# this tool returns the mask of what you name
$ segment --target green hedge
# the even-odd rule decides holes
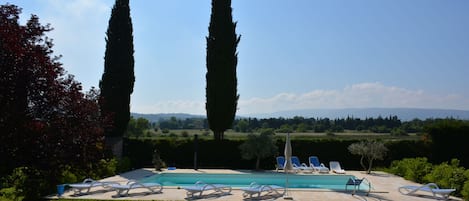
[[[156,148],[160,154],[161,159],[169,166],[174,166],[180,168],[194,168],[194,140],[189,138],[184,140],[168,139],[125,139],[124,144],[124,156],[129,158],[133,168],[152,167],[152,158]],[[339,161],[344,169],[353,169],[360,170],[359,156],[351,155],[348,151],[347,147],[358,140],[332,140],[322,139],[310,140],[292,140],[293,154],[299,157],[301,161],[307,163],[308,157],[312,155],[318,156],[320,160],[328,166],[328,162],[334,160]],[[198,159],[197,157],[198,168],[218,168],[241,169],[255,169],[255,160],[243,160],[238,146],[245,141],[235,140],[227,140],[219,141],[199,139],[198,144]],[[424,154],[429,152],[429,147],[421,141],[393,141],[385,143],[389,150],[386,160],[381,161],[376,161],[375,166],[383,166],[388,167],[393,160],[398,160],[403,158],[418,157],[428,157]],[[264,169],[274,169],[275,160],[275,156],[261,160],[260,168]],[[283,155],[284,144],[284,140],[277,140],[276,144],[279,148],[277,155]]]

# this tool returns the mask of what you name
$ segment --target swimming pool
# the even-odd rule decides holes
[[[206,183],[213,183],[229,185],[233,187],[243,187],[248,186],[251,182],[255,182],[259,184],[264,184],[284,186],[286,185],[286,179],[287,175],[283,173],[260,173],[226,174],[204,173],[160,173],[140,180],[140,182],[157,182],[165,186],[189,186],[198,181],[202,181]],[[352,175],[318,175],[288,174],[288,188],[316,188],[321,189],[344,190],[345,184],[350,177],[355,177]],[[367,189],[367,186],[360,186],[361,189]]]

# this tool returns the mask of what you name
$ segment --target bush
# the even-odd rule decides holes
[[[117,173],[118,162],[117,159],[113,158],[111,159],[101,159],[90,175],[93,174],[92,178],[100,178],[112,176],[116,175]]]
[[[469,170],[466,170],[464,174],[467,179],[464,183],[463,190],[462,188],[461,193],[465,200],[469,200]]]
[[[408,136],[408,134],[404,129],[400,128],[393,128],[390,133],[391,136]]]
[[[2,195],[1,200],[17,200],[19,201],[24,200],[41,200],[41,192],[45,192],[48,188],[45,177],[40,171],[34,168],[24,167],[19,167],[14,169],[12,173],[6,179],[5,183],[2,185],[6,187],[1,190]]]
[[[126,157],[121,158],[123,159],[118,160],[117,167],[117,172],[119,173],[123,172],[127,172],[127,171],[131,170],[131,162],[130,158]]]
[[[418,183],[436,183],[439,187],[444,188],[452,188],[456,189],[454,196],[463,196],[465,200],[469,200],[469,170],[467,170],[463,167],[459,166],[459,159],[452,159],[450,163],[444,162],[438,165],[433,165],[428,162],[426,158],[422,157],[423,158],[408,158],[398,161],[393,161],[389,171],[397,175],[402,176],[406,179],[414,181]]]
[[[436,183],[442,188],[453,188],[459,191],[463,190],[464,183],[467,179],[464,174],[465,173],[465,169],[459,166],[459,160],[455,159],[452,159],[451,164],[444,162],[438,165],[433,166],[432,171],[423,178],[427,182]],[[457,195],[460,196],[460,194]]]
[[[423,183],[425,175],[426,175],[431,172],[432,168],[432,164],[428,162],[427,158],[425,157],[419,157],[417,158],[406,158],[402,160],[398,161],[393,161],[391,164],[390,171],[394,174],[401,176],[408,180],[414,181],[418,183]]]

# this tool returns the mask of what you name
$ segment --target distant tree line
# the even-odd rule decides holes
[[[280,133],[292,132],[315,132],[319,133],[326,132],[343,132],[347,130],[366,132],[383,133],[390,133],[394,135],[405,135],[409,133],[419,133],[424,132],[425,126],[445,120],[446,119],[428,119],[424,120],[416,119],[409,121],[402,122],[397,116],[380,117],[372,118],[367,118],[363,119],[351,117],[333,119],[325,118],[306,118],[297,116],[292,118],[266,118],[262,119],[254,118],[242,118],[236,119],[233,123],[232,129],[238,132],[246,132],[246,133],[258,131],[260,129],[271,128]],[[208,124],[206,118],[197,118],[177,119],[176,117],[172,117],[166,120],[161,120],[157,123],[152,124],[153,127],[163,129],[208,129]]]

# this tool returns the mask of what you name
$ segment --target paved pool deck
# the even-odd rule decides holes
[[[320,201],[325,200],[342,201],[421,201],[436,200],[431,193],[419,192],[419,195],[404,195],[398,192],[398,187],[406,185],[420,185],[397,176],[383,172],[376,171],[371,174],[366,174],[361,171],[346,171],[347,174],[360,178],[364,177],[372,183],[372,192],[368,195],[362,192],[352,195],[350,191],[335,191],[323,189],[289,189],[289,194],[292,199],[286,199],[282,196],[266,196],[254,199],[247,198],[243,197],[243,191],[234,187],[230,194],[225,195],[221,195],[208,192],[205,196],[199,197],[191,200],[245,200],[288,200],[309,201],[316,200]],[[92,199],[115,200],[190,200],[186,196],[186,190],[175,187],[164,187],[162,193],[152,194],[148,194],[145,189],[132,189],[127,197],[116,197],[116,192],[111,190],[106,189],[99,187],[94,187],[88,195],[73,196],[73,191],[66,191],[62,197],[69,199]],[[124,184],[131,179],[137,180],[157,173],[153,169],[139,169],[104,179],[100,181],[117,182]],[[163,170],[163,171],[179,173],[244,173],[247,171],[243,171],[220,169],[201,169],[197,170],[189,169],[177,169],[175,170]],[[462,199],[451,196],[449,200],[462,200]],[[54,195],[49,197],[51,200],[58,197]]]

